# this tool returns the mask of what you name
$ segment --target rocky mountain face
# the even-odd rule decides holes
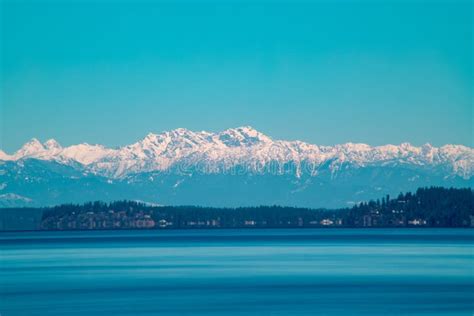
[[[99,200],[129,199],[161,204],[187,204],[213,206],[235,206],[269,204],[316,207],[333,207],[348,206],[361,201],[432,185],[463,187],[473,187],[474,149],[460,145],[447,145],[437,148],[427,144],[417,148],[409,144],[377,146],[350,143],[333,146],[319,146],[297,141],[274,140],[250,127],[240,127],[217,133],[199,132],[179,129],[159,134],[149,134],[143,139],[133,144],[118,148],[109,148],[99,145],[82,144],[63,147],[53,139],[42,143],[34,138],[12,155],[0,151],[0,206],[38,206]]]

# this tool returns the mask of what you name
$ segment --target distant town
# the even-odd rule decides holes
[[[151,206],[144,203],[129,201],[121,201],[109,203],[93,202],[80,205],[69,204],[48,208],[18,208],[0,209],[0,230],[110,230],[133,229],[191,229],[214,228],[280,228],[333,227],[474,227],[474,193],[471,188],[461,189],[433,187],[419,189],[414,193],[400,194],[396,197],[385,196],[381,199],[360,203],[351,208],[345,208],[333,210],[270,206],[232,208],[217,208],[190,206]]]

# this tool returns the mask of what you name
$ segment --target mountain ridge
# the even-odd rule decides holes
[[[178,129],[158,134],[151,133],[135,143],[117,148],[109,148],[85,143],[64,147],[52,138],[43,143],[33,138],[12,155],[0,152],[0,206],[47,206],[65,203],[80,203],[92,200],[108,201],[125,199],[138,200],[165,205],[195,205],[225,207],[235,207],[253,205],[277,205],[308,207],[344,207],[385,194],[396,194],[426,186],[463,187],[474,187],[474,149],[463,145],[445,145],[437,148],[429,144],[417,147],[407,143],[396,145],[371,146],[366,144],[349,143],[332,146],[320,146],[298,141],[276,140],[247,126],[214,133],[203,131],[195,132],[184,129]]]
[[[275,140],[249,126],[245,126],[214,133],[203,131],[195,132],[182,128],[157,134],[150,133],[144,138],[132,144],[116,148],[110,148],[100,145],[92,145],[85,143],[63,147],[52,138],[43,143],[34,137],[11,156],[0,150],[0,161],[15,161],[26,159],[52,160],[64,164],[79,163],[92,172],[114,178],[121,178],[135,173],[167,170],[177,164],[191,165],[205,162],[210,173],[225,170],[244,164],[249,167],[249,171],[256,171],[257,165],[264,166],[272,162],[282,165],[290,163],[296,164],[296,176],[300,176],[302,163],[308,164],[316,168],[329,162],[331,171],[337,172],[341,164],[351,164],[357,167],[364,167],[368,165],[394,163],[424,166],[443,166],[449,170],[448,176],[456,175],[468,179],[474,175],[474,149],[463,145],[446,145],[439,147],[434,147],[428,144],[418,147],[409,144],[373,146],[361,143],[348,143],[331,146],[320,146],[299,141]]]

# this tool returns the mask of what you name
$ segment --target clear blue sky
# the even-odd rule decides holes
[[[89,0],[84,2],[1,0],[1,9],[1,120],[0,147],[10,153],[33,136],[42,139],[55,138],[64,145],[82,142],[97,143],[113,146],[128,144],[148,134],[180,127],[196,130],[216,131],[231,127],[250,125],[275,138],[300,140],[327,145],[352,141],[375,145],[408,141],[417,145],[429,142],[435,145],[450,143],[473,145],[473,5],[471,1],[369,1],[338,0],[330,2],[306,1],[302,3],[222,1],[218,3],[180,2]]]

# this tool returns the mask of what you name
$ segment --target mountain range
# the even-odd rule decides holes
[[[429,144],[418,147],[409,144],[374,146],[350,143],[332,146],[319,146],[299,141],[275,140],[248,126],[217,132],[195,132],[182,128],[158,134],[151,133],[136,143],[118,148],[108,148],[101,145],[91,145],[86,143],[64,147],[52,139],[42,143],[36,139],[29,141],[12,155],[0,150],[0,206],[47,206],[62,203],[78,203],[93,200],[109,201],[123,199],[136,200],[156,204],[219,206],[278,205],[317,207],[334,207],[349,206],[361,201],[432,185],[460,187],[473,187],[474,149],[463,145],[449,145],[434,147]]]

